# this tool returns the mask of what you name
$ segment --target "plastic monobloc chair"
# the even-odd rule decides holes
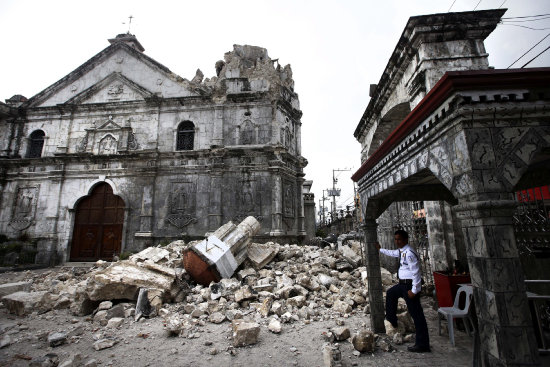
[[[470,312],[473,295],[473,288],[470,286],[461,286],[458,290],[454,300],[454,305],[451,307],[442,307],[438,308],[439,334],[441,336],[441,321],[442,317],[446,318],[448,323],[449,338],[452,345],[455,346],[454,333],[454,320],[460,318],[464,320],[464,325],[469,336],[470,334],[470,325],[473,332],[475,328]],[[465,301],[464,308],[459,308],[459,301],[462,293],[465,293],[466,297]]]

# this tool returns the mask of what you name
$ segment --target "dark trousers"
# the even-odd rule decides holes
[[[387,290],[386,295],[386,319],[395,326],[397,323],[397,314],[396,316],[398,301],[400,297],[404,298],[407,305],[408,311],[413,319],[416,330],[416,345],[422,347],[429,347],[429,338],[427,324],[420,301],[420,296],[418,295],[411,299],[408,296],[408,290],[412,290],[412,285],[408,284],[402,284],[400,283]]]

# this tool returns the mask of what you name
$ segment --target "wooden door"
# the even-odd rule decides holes
[[[70,261],[95,261],[99,259],[108,260],[112,260],[113,256],[120,253],[121,246],[124,215],[124,203],[121,198],[113,194],[112,188],[107,183],[101,183],[94,188],[90,196],[84,198],[77,204]]]

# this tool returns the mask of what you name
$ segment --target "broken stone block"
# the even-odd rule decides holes
[[[93,346],[96,351],[97,351],[109,348],[117,344],[117,340],[108,338],[104,338],[104,339],[97,340],[97,341],[93,343]]]
[[[215,312],[209,316],[209,321],[215,324],[219,324],[225,321],[226,320],[226,316],[220,312]]]
[[[396,333],[393,337],[392,341],[397,345],[399,345],[403,344],[403,335],[399,333]]]
[[[32,312],[38,310],[44,310],[44,304],[46,296],[49,293],[45,291],[33,292],[26,292],[20,291],[5,296],[1,299],[3,303],[9,312],[21,316]]]
[[[82,361],[82,357],[81,354],[77,353],[69,356],[69,358],[61,362],[58,366],[59,367],[76,367],[80,366]]]
[[[56,332],[49,335],[47,341],[48,341],[48,345],[52,347],[56,347],[61,345],[65,343],[67,339],[67,334],[63,332]]]
[[[356,350],[362,353],[370,353],[374,352],[375,346],[375,342],[374,333],[368,330],[362,330],[355,334],[352,338],[352,343],[355,349]]]
[[[260,324],[241,321],[233,321],[232,325],[233,331],[233,346],[238,347],[255,344],[257,342],[260,331]]]
[[[53,309],[57,309],[56,310],[68,308],[71,306],[71,300],[66,296],[61,296],[55,303],[53,306]]]
[[[117,328],[122,325],[122,324],[124,321],[124,319],[119,317],[116,317],[109,319],[106,326],[109,328]]]
[[[0,349],[9,346],[11,343],[12,345],[12,340],[9,334],[4,334],[0,340]]]
[[[355,268],[361,264],[362,259],[360,255],[361,254],[358,254],[348,246],[347,245],[343,245],[340,249],[345,260],[352,265],[353,268]]]
[[[334,283],[334,279],[331,277],[325,274],[321,274],[323,273],[317,275],[320,283],[327,288]]]
[[[241,281],[245,280],[247,277],[252,276],[256,276],[257,274],[255,269],[251,268],[247,268],[242,270],[237,273],[237,279]]]
[[[276,334],[279,334],[282,330],[282,326],[279,320],[275,319],[272,319],[268,325],[268,329],[272,332]]]
[[[54,367],[58,366],[59,362],[59,358],[57,354],[51,353],[49,353],[42,357],[33,358],[30,363],[28,367]]]
[[[381,268],[382,284],[385,286],[392,286],[393,284],[393,280],[392,275],[389,271],[384,268]]]
[[[269,314],[271,310],[273,303],[273,298],[271,297],[267,297],[269,298],[264,299],[259,309],[260,314],[264,317],[267,317]]]
[[[352,311],[352,307],[349,303],[343,302],[345,301],[336,300],[333,304],[332,308],[333,310],[342,314],[350,313]]]
[[[135,315],[134,319],[137,321],[142,317],[149,317],[149,316],[152,312],[152,308],[148,298],[148,289],[144,288],[139,289],[139,293],[136,304]]]
[[[405,333],[405,330],[403,324],[398,322],[397,327],[393,327],[391,323],[387,320],[384,320],[384,324],[386,331],[386,335],[391,338],[392,338],[397,334],[401,334]]]
[[[235,294],[235,301],[239,303],[243,301],[249,300],[253,300],[257,298],[257,295],[255,294],[250,286],[245,286],[238,290]]]
[[[100,303],[98,307],[98,311],[103,310],[107,310],[113,307],[113,303],[110,301],[104,301]]]
[[[278,245],[272,242],[270,242],[263,244],[251,243],[248,247],[248,258],[251,262],[255,269],[259,270],[272,261],[278,253],[279,249]]]
[[[299,308],[305,305],[306,303],[306,297],[302,296],[294,296],[296,297],[291,297],[287,299],[286,304],[288,306],[297,307]]]
[[[348,339],[351,335],[349,328],[342,326],[343,327],[338,327],[331,330],[334,336],[337,341],[342,341]]]
[[[154,263],[160,263],[165,262],[169,260],[170,255],[169,251],[162,248],[154,247],[149,247],[144,250],[136,254],[129,256],[129,260],[136,263],[148,260],[152,261]]]
[[[408,332],[414,333],[416,331],[415,329],[414,322],[412,318],[408,312],[406,312],[408,311],[397,314],[398,322],[398,324],[401,328],[400,334],[404,334]]]
[[[122,304],[118,304],[106,310],[106,318],[109,320],[116,317],[117,318],[124,318],[125,316],[125,309],[123,305]]]
[[[105,310],[101,310],[96,313],[93,318],[93,322],[96,323],[101,324],[99,325],[103,326],[107,325],[108,321],[107,316],[107,311]]]
[[[175,280],[175,273],[172,269],[168,268],[173,274],[171,275],[165,274],[169,271],[161,272],[156,270],[152,270],[128,261],[119,261],[102,270],[97,271],[92,277],[92,281],[88,290],[88,295],[91,300],[99,301],[106,300],[120,299],[137,300],[139,288],[158,289],[165,292],[169,292]]]
[[[31,282],[26,281],[22,281],[20,282],[8,283],[4,284],[0,284],[0,299],[5,296],[13,293],[22,291],[23,292],[29,292],[31,288]]]
[[[246,218],[236,227],[231,221],[222,226],[206,239],[186,249],[183,255],[183,261],[184,267],[188,274],[196,281],[204,286],[208,286],[212,281],[217,282],[223,278],[230,278],[239,265],[247,258],[247,249],[252,237],[261,228],[260,224],[254,217],[250,216]]]
[[[340,367],[342,364],[342,360],[341,353],[338,347],[339,346],[334,346],[330,344],[325,344],[322,349],[324,366],[327,367]]]

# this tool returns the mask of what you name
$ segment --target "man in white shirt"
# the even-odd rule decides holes
[[[409,313],[414,321],[416,332],[416,341],[414,346],[409,346],[408,350],[412,352],[430,352],[428,329],[426,321],[420,301],[421,281],[421,274],[420,263],[418,255],[411,247],[408,243],[408,233],[403,230],[397,230],[394,234],[394,240],[398,250],[392,250],[382,249],[378,242],[374,244],[380,252],[385,255],[400,258],[400,266],[398,272],[399,283],[387,290],[386,295],[386,319],[395,327],[397,327],[397,308],[399,296],[405,299]]]

